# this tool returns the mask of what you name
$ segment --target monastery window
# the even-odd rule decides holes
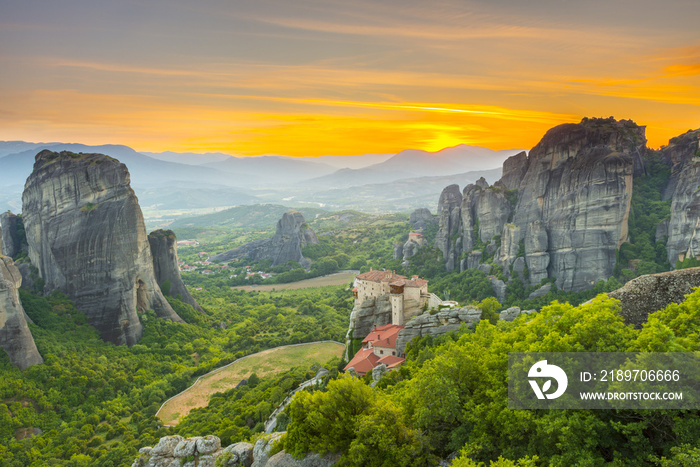
[[[383,354],[384,353],[383,350],[380,350],[380,354]]]

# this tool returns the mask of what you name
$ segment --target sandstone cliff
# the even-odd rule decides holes
[[[662,225],[663,234],[668,235],[667,248],[669,262],[673,268],[677,260],[682,261],[687,258],[700,258],[700,130],[694,130],[670,140],[668,146],[661,150],[663,160],[671,167],[671,177],[664,192],[664,199],[672,198],[671,213],[668,225]]]
[[[210,260],[215,261],[230,261],[234,259],[247,258],[254,261],[272,260],[272,267],[291,261],[297,262],[307,268],[311,262],[302,256],[302,250],[305,246],[317,244],[318,240],[315,233],[307,224],[302,214],[296,211],[291,211],[284,214],[277,224],[275,235],[268,239],[257,240],[236,248],[214,256]]]
[[[10,257],[0,255],[0,345],[9,356],[11,362],[22,370],[34,364],[44,363],[38,351],[25,319],[25,313],[20,301],[18,291],[21,284],[22,278]]]
[[[482,180],[465,188],[462,194],[455,184],[444,189],[437,212],[441,223],[435,245],[442,251],[447,270],[473,268],[488,257],[508,275],[522,256],[526,264],[518,264],[519,269],[527,268],[527,281],[529,285],[539,284],[543,278],[555,277],[558,288],[568,291],[581,291],[611,276],[616,260],[616,252],[627,237],[627,226],[635,168],[641,164],[641,155],[645,150],[644,128],[626,120],[616,121],[612,119],[584,119],[580,124],[564,124],[550,130],[528,155],[521,153],[508,159],[504,164],[503,178],[491,187]]]
[[[133,345],[140,339],[142,331],[138,313],[152,308],[159,317],[183,323],[164,298],[155,278],[151,253],[142,214],[136,197],[130,186],[130,177],[126,166],[115,159],[101,154],[77,154],[66,152],[57,153],[46,150],[37,155],[32,173],[27,180],[23,196],[23,217],[29,249],[29,257],[43,279],[46,291],[61,289],[73,300],[78,310],[86,314],[90,323],[96,327],[103,339],[119,344]]]
[[[180,296],[182,301],[189,304],[199,311],[204,312],[201,307],[188,291],[180,276],[177,253],[177,244],[176,237],[173,231],[160,229],[149,233],[148,238],[153,259],[154,272],[158,284],[161,288],[166,281],[170,283],[169,294],[172,297]]]

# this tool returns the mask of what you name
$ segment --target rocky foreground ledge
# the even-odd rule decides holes
[[[338,461],[338,456],[322,456],[312,453],[300,460],[296,460],[289,454],[283,451],[270,455],[272,448],[284,433],[273,433],[263,436],[256,441],[255,445],[245,442],[237,443],[222,449],[220,439],[212,435],[202,437],[184,438],[178,435],[163,437],[155,447],[143,447],[139,452],[140,456],[133,462],[132,467],[212,467],[216,466],[227,467],[328,467],[333,465]]]

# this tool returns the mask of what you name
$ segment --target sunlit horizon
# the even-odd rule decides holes
[[[0,61],[4,69],[0,91],[0,140],[80,142],[88,145],[121,144],[146,152],[221,152],[241,156],[267,155],[302,156],[392,154],[408,148],[433,151],[463,143],[497,150],[533,147],[550,128],[562,123],[575,123],[586,117],[629,119],[647,127],[648,147],[659,148],[671,138],[700,126],[700,44],[694,23],[700,8],[698,2],[640,0],[634,9],[619,0],[576,3],[547,0],[530,4],[508,0],[496,2],[447,0],[429,5],[419,1],[355,2],[351,4],[305,0],[293,4],[271,0],[228,2],[209,0],[194,5],[180,0],[95,5],[87,0],[60,2],[0,2]]]

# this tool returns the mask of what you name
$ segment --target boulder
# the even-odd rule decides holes
[[[695,288],[700,286],[700,267],[696,267],[663,273],[640,276],[628,282],[621,288],[609,293],[607,295],[621,301],[621,313],[626,323],[631,324],[639,328],[645,323],[649,314],[666,307],[672,303],[679,303],[685,301],[685,295],[690,294]]]
[[[215,436],[209,435],[208,436],[201,438],[196,439],[196,450],[200,455],[204,455],[211,454],[217,451],[221,448],[221,442],[219,438]]]
[[[227,460],[227,464],[222,467],[232,467],[236,466],[249,467],[253,464],[253,450],[254,446],[252,444],[245,442],[240,442],[235,444],[234,444],[227,447],[223,450],[222,457],[226,456]]]
[[[372,380],[371,386],[374,387],[385,374],[388,373],[388,369],[386,365],[383,363],[373,368],[372,372],[372,376],[373,382]]]
[[[532,299],[541,297],[545,295],[550,292],[552,288],[552,284],[551,283],[547,283],[531,293],[528,297],[528,299]]]
[[[499,279],[494,276],[489,276],[489,279],[499,302],[503,303],[506,298],[506,285],[503,281]]]
[[[275,443],[279,440],[284,433],[272,433],[260,437],[256,442],[253,449],[253,462],[251,467],[265,467],[270,457],[270,452]]]
[[[178,435],[168,436],[160,438],[159,443],[151,449],[150,454],[151,456],[168,457],[172,457],[176,448],[184,439],[184,438]]]
[[[175,457],[183,457],[194,456],[196,450],[198,438],[192,438],[184,439],[177,444],[174,449],[172,455]]]
[[[499,320],[510,322],[514,320],[516,318],[521,314],[521,311],[519,307],[511,307],[507,309],[500,312],[499,316]]]

